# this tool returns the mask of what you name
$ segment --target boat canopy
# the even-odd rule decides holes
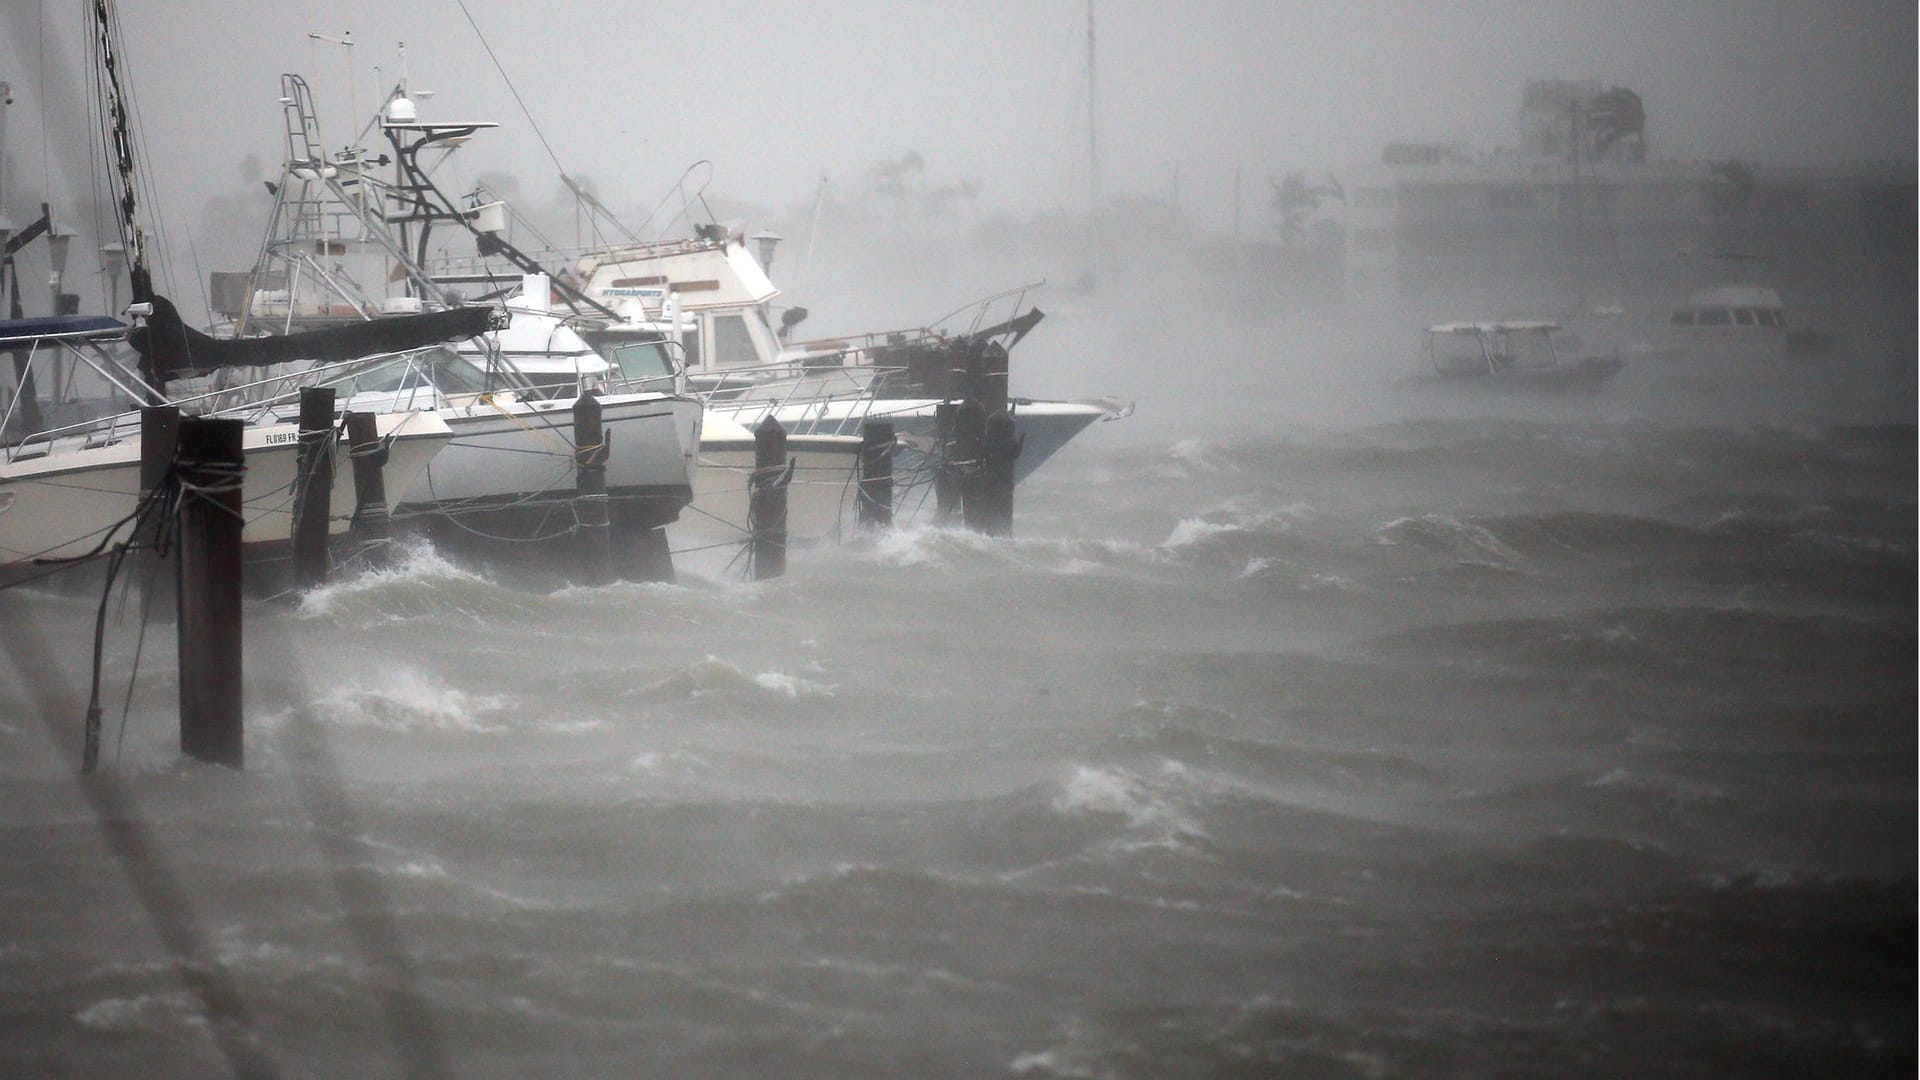
[[[0,348],[15,342],[24,345],[37,340],[55,338],[116,336],[126,331],[127,325],[109,316],[44,316],[14,320],[0,320]]]
[[[1428,328],[1428,334],[1438,334],[1481,335],[1524,332],[1550,332],[1561,328],[1559,323],[1545,320],[1504,320],[1500,321],[1473,321],[1438,324]]]
[[[289,334],[218,340],[183,324],[172,302],[155,295],[146,325],[135,329],[127,336],[142,358],[142,367],[152,376],[166,380],[184,372],[243,366],[261,366],[298,361],[337,362],[417,348],[485,333],[494,324],[494,308],[466,307],[414,315],[394,316]]]
[[[1712,307],[1729,308],[1784,309],[1785,305],[1777,291],[1763,286],[1734,284],[1717,286],[1696,291],[1689,296],[1687,306],[1695,308]]]

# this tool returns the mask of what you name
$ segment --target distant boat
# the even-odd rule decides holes
[[[1798,338],[1801,349],[1809,351],[1832,342],[1830,337],[1790,329],[1786,306],[1775,289],[1755,284],[1722,284],[1693,292],[1683,303],[1670,308],[1662,334],[1666,354],[1690,361],[1736,363],[1777,363],[1787,358],[1792,343]]]
[[[1545,320],[1458,321],[1432,326],[1426,331],[1425,354],[1429,370],[1409,380],[1415,384],[1547,391],[1592,390],[1612,379],[1625,365],[1617,352],[1585,353],[1556,338],[1562,328],[1559,323]]]

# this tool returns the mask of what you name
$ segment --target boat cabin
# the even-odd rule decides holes
[[[1677,328],[1700,327],[1758,327],[1784,330],[1787,326],[1784,306],[1778,294],[1772,289],[1752,286],[1725,286],[1696,292],[1686,304],[1672,309],[1668,325]]]
[[[763,267],[739,236],[703,235],[694,239],[631,245],[583,257],[572,270],[584,294],[618,312],[630,322],[672,326],[684,367],[693,370],[756,367],[779,363],[784,345],[782,334],[772,323],[771,306],[779,294]]]
[[[1786,354],[1789,335],[1785,306],[1775,289],[1752,285],[1723,285],[1694,292],[1685,303],[1670,309],[1664,331],[1669,346],[1699,359],[1749,362],[1781,359]]]

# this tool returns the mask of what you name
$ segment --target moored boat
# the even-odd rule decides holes
[[[32,320],[29,333],[15,324],[0,322],[0,349],[27,352],[29,368],[61,352],[67,361],[128,392],[117,398],[102,398],[98,417],[7,442],[0,465],[0,576],[19,577],[43,561],[82,558],[124,538],[141,496],[141,415],[126,398],[152,400],[156,396],[129,367],[125,324],[101,316]],[[242,480],[243,543],[256,548],[286,542],[292,534],[295,480],[298,470],[299,426],[287,407],[270,401],[238,409],[214,409],[214,398],[235,392],[230,388],[217,394],[170,398],[168,403],[190,414],[235,416],[250,421],[242,435],[247,467]],[[376,416],[377,430],[388,451],[383,475],[389,499],[406,492],[453,434],[434,414],[400,409]],[[358,503],[346,444],[334,439],[335,474],[342,479],[330,490],[329,531],[345,531]]]
[[[1407,380],[1412,384],[1544,392],[1592,390],[1612,379],[1625,365],[1618,352],[1591,353],[1562,347],[1557,337],[1562,325],[1547,320],[1493,320],[1443,323],[1427,328],[1424,351],[1428,370]]]

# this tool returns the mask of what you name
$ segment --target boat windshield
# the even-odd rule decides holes
[[[1433,366],[1443,374],[1474,374],[1487,372],[1491,365],[1481,337],[1477,334],[1434,333],[1430,337],[1430,349]]]
[[[603,351],[607,358],[620,372],[620,376],[630,389],[673,393],[675,371],[668,344],[658,336],[645,339],[621,342],[606,346]]]
[[[1501,343],[1496,358],[1504,366],[1520,369],[1552,367],[1555,361],[1555,354],[1547,331],[1543,330],[1508,331],[1500,336]]]
[[[342,392],[345,396],[369,392],[394,392],[430,385],[444,394],[480,393],[490,389],[486,373],[469,359],[443,346],[398,355],[356,375],[344,384]]]

